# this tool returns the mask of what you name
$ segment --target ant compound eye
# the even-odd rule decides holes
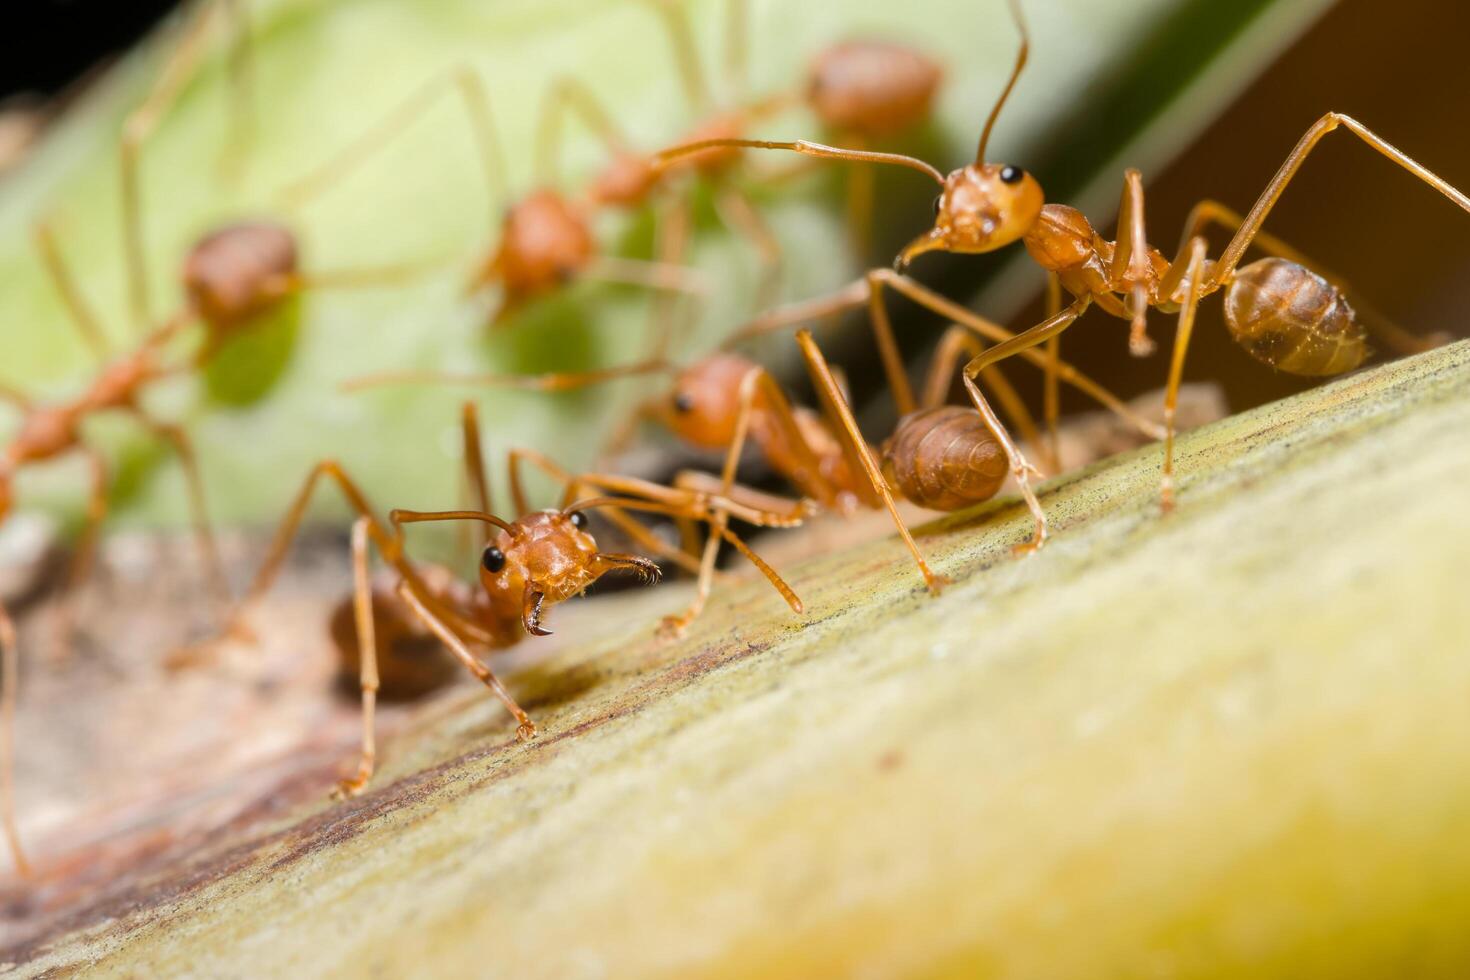
[[[1020,168],[1007,165],[1001,171],[999,176],[1002,181],[1007,184],[1015,184],[1021,182],[1025,176],[1025,171]]]
[[[482,554],[482,566],[491,573],[498,573],[504,568],[507,556],[497,547],[491,546],[486,548]]]
[[[934,198],[933,203],[933,209],[936,216],[937,216],[941,213],[943,204],[943,195],[939,195]]]
[[[685,391],[680,391],[674,396],[673,401],[674,408],[680,413],[689,413],[695,408],[695,402],[693,396],[689,393]]]
[[[585,513],[579,511],[575,511],[567,516],[571,524],[576,528],[580,530],[585,528],[588,523],[588,519]]]

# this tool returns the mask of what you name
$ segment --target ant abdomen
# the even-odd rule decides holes
[[[1340,290],[1321,276],[1294,262],[1273,256],[1240,268],[1227,286],[1224,304],[1225,319],[1232,335],[1253,357],[1282,371],[1303,376],[1335,375],[1357,367],[1367,356],[1366,332]]]
[[[901,419],[892,437],[882,446],[882,465],[885,478],[906,498],[923,508],[951,512],[991,498],[1000,488],[1009,472],[1006,454],[982,418],[976,411],[956,405],[914,412]]]
[[[288,229],[270,222],[249,222],[226,226],[204,237],[193,247],[184,263],[183,282],[191,304],[207,322],[219,325],[232,325],[248,320],[270,308],[289,291],[297,271],[298,257],[295,237]]]
[[[450,684],[460,676],[461,668],[445,650],[441,641],[417,620],[396,593],[386,589],[373,589],[372,600],[377,667],[379,676],[378,697],[385,701],[413,701]],[[331,616],[330,632],[339,657],[339,677],[344,690],[357,691],[360,671],[357,633],[352,598],[348,597],[338,604]]]
[[[878,136],[905,130],[927,116],[942,75],[939,65],[919,52],[905,46],[877,40],[858,40],[841,43],[821,53],[813,62],[808,80],[807,101],[826,126],[842,132]]]

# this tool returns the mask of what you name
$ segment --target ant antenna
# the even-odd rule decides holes
[[[1029,48],[1029,36],[1019,0],[1009,0],[1009,7],[1014,21],[1021,36],[1021,45],[1015,65],[1007,83],[991,112],[982,131],[975,160],[976,164],[984,164],[986,160],[986,152],[988,141],[995,123],[1002,108],[1007,100],[1028,60]]]
[[[485,512],[472,510],[462,510],[431,512],[422,512],[400,509],[395,509],[389,512],[389,522],[396,526],[406,524],[438,521],[477,520],[500,528],[515,536],[518,532],[513,525],[494,515]]]

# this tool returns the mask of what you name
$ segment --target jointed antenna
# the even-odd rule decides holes
[[[1008,81],[991,112],[982,131],[975,160],[976,164],[983,164],[986,160],[986,151],[989,138],[1001,110],[1014,87],[1027,61],[1029,53],[1029,36],[1026,25],[1020,6],[1019,0],[1008,0],[1011,14],[1021,36],[1021,45],[1015,65]]]

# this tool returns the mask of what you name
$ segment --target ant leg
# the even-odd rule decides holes
[[[230,45],[226,60],[231,90],[230,132],[223,159],[223,167],[228,177],[239,173],[239,161],[249,154],[255,135],[255,109],[254,66],[248,7],[247,0],[222,0],[229,18]]]
[[[17,873],[24,878],[32,877],[32,870],[25,856],[20,840],[15,813],[14,782],[14,742],[19,666],[17,637],[13,622],[4,606],[0,603],[0,821]]]
[[[708,114],[712,101],[709,86],[703,70],[689,18],[681,0],[645,0],[661,16],[670,42],[681,81],[691,112],[695,117]]]
[[[715,202],[718,213],[725,225],[752,245],[760,259],[761,271],[756,293],[755,310],[765,310],[773,304],[780,287],[782,259],[782,247],[767,223],[744,192],[726,183],[717,191]]]
[[[762,378],[770,378],[762,368],[752,368],[742,379],[739,390],[740,402],[731,442],[727,449],[716,493],[723,499],[730,495],[749,429],[757,391],[773,392],[783,405],[785,400],[773,380],[762,385]],[[658,631],[665,636],[681,636],[687,627],[702,611],[709,596],[721,541],[726,539],[730,512],[720,507],[709,521],[709,534],[701,560],[695,598],[683,613],[665,617]],[[810,452],[790,416],[789,411],[782,425],[794,433],[807,458],[804,467],[811,478],[821,479],[814,454]]]
[[[925,410],[936,408],[944,404],[961,358],[972,359],[984,350],[984,346],[974,334],[959,325],[952,325],[942,336],[933,354],[920,405]],[[1018,393],[997,367],[991,366],[984,370],[981,376],[1011,423],[1020,434],[1023,442],[1047,452],[1033,417]],[[1059,469],[1054,452],[1048,452],[1047,466],[1052,473]]]
[[[1046,345],[1046,362],[1044,370],[1043,405],[1049,458],[1048,463],[1053,472],[1059,472],[1061,467],[1059,426],[1060,414],[1060,382],[1059,373],[1061,362],[1060,352],[1061,336],[1054,336]],[[1054,272],[1048,272],[1047,279],[1045,315],[1049,318],[1059,313],[1062,305],[1062,290],[1059,278]]]
[[[674,293],[665,291],[654,297],[650,314],[649,353],[653,359],[661,361],[667,358],[676,340],[687,336],[697,317],[697,308]],[[674,193],[666,196],[667,202],[656,217],[655,240],[655,253],[660,263],[672,266],[685,266],[692,230],[692,213],[687,194]]]
[[[341,390],[350,392],[389,384],[461,384],[508,388],[527,391],[558,392],[577,389],[620,378],[672,371],[673,366],[660,360],[654,360],[619,366],[578,372],[558,372],[530,375],[487,373],[461,373],[418,369],[379,372],[347,380],[340,385]]]
[[[910,414],[915,410],[916,404],[907,371],[898,348],[882,292],[887,270],[872,270],[867,274],[869,319],[895,404],[897,412],[900,417]]]
[[[762,408],[777,425],[782,441],[794,455],[795,470],[785,475],[803,494],[829,508],[847,509],[840,503],[841,493],[821,472],[821,461],[798,423],[795,412],[775,378],[766,369],[755,369],[743,379],[741,387],[741,412],[747,416],[754,411],[756,398],[760,397]],[[732,464],[737,464],[743,446],[732,444],[727,454],[726,471],[729,477],[721,494],[729,495],[734,475]],[[749,418],[736,425],[742,441],[749,424]]]
[[[107,467],[102,455],[94,449],[84,446],[79,448],[85,458],[90,472],[87,504],[82,527],[55,608],[55,623],[58,640],[54,659],[58,662],[70,661],[74,651],[74,607],[77,589],[90,575],[94,564],[100,528],[107,514]]]
[[[746,340],[769,333],[783,331],[812,321],[832,319],[867,302],[871,291],[867,278],[860,278],[828,296],[786,304],[775,308],[755,318],[729,336],[721,348],[726,349]]]
[[[527,741],[535,737],[537,732],[535,724],[516,702],[491,670],[470,652],[464,641],[443,622],[433,614],[407,582],[400,582],[397,591],[421,622],[435,633],[456,658],[499,698],[517,721],[517,740]]]
[[[223,9],[221,0],[209,0],[189,25],[143,103],[125,118],[119,145],[119,156],[125,261],[127,269],[130,307],[136,325],[140,327],[150,319],[149,277],[141,213],[142,209],[138,167],[142,146],[151,136],[162,117],[177,99],[189,77],[193,74],[216,16]]]
[[[749,56],[749,10],[747,0],[727,0],[727,15],[724,33],[725,47],[724,54],[727,94],[729,101],[736,103],[743,101],[747,87]]]
[[[699,565],[695,597],[682,613],[666,615],[661,621],[657,631],[661,637],[670,638],[682,636],[690,623],[701,614],[711,591],[716,562],[723,537],[720,532],[725,530],[729,515],[721,510],[709,520],[709,532]]]
[[[478,150],[490,199],[490,219],[492,226],[499,223],[498,207],[506,199],[505,165],[501,144],[491,116],[488,96],[481,78],[468,66],[461,66],[428,81],[335,156],[279,193],[289,205],[298,206],[322,191],[339,185],[346,176],[416,121],[449,88],[458,94]]]
[[[1270,255],[1286,259],[1315,273],[1328,281],[1348,297],[1359,321],[1382,342],[1397,353],[1406,354],[1421,353],[1447,343],[1452,337],[1443,331],[1423,338],[1403,329],[1370,305],[1343,277],[1326,268],[1280,239],[1264,231],[1259,231],[1250,243]],[[1245,220],[1236,212],[1217,201],[1206,199],[1196,203],[1185,223],[1185,231],[1181,243],[1181,254],[1193,238],[1201,235],[1209,225],[1215,224],[1234,234]]]
[[[1074,323],[1090,303],[1090,296],[1079,299],[1058,314],[1027,330],[1010,340],[987,349],[967,364],[962,373],[963,382],[975,406],[1006,454],[1024,499],[1036,523],[1032,538],[1015,547],[1016,554],[1027,554],[1040,548],[1047,538],[1047,521],[1029,481],[1030,475],[1034,470],[1004,428],[977,385],[975,380],[987,366],[1047,341]]]
[[[139,409],[133,409],[137,419],[156,436],[168,442],[178,456],[183,467],[188,489],[189,501],[197,544],[208,574],[212,589],[222,603],[228,604],[230,597],[229,588],[207,514],[206,500],[201,475],[191,441],[182,428],[155,420]]]
[[[1175,436],[1175,415],[1183,368],[1200,295],[1202,279],[1204,275],[1207,244],[1203,238],[1197,237],[1191,241],[1186,275],[1188,283],[1184,300],[1181,304],[1164,403],[1164,415],[1166,430],[1163,465],[1160,486],[1160,505],[1164,512],[1170,512],[1174,506],[1173,456]]]
[[[368,517],[359,517],[353,524],[351,539],[354,584],[353,607],[359,651],[362,728],[362,743],[358,769],[354,776],[339,782],[332,795],[336,798],[354,796],[361,792],[373,775],[376,761],[375,730],[376,695],[380,685],[377,661],[375,623],[372,607],[372,596],[368,562]]]
[[[611,256],[599,256],[577,273],[577,278],[639,286],[651,289],[702,296],[709,293],[709,283],[698,270],[685,266],[672,265],[656,261],[649,261]]]
[[[1119,210],[1117,241],[1109,278],[1116,291],[1128,293],[1124,306],[1131,316],[1129,350],[1134,357],[1150,356],[1156,346],[1146,333],[1146,317],[1149,304],[1149,282],[1153,274],[1144,221],[1144,193],[1140,171],[1130,168],[1125,172],[1125,183]]]
[[[869,503],[881,503],[889,512],[904,542],[917,564],[931,593],[937,594],[948,580],[932,571],[898,511],[894,498],[874,459],[870,448],[861,433],[823,355],[808,330],[801,330],[796,335],[808,369],[821,400],[826,418],[833,420],[852,472],[865,474],[871,491]]]
[[[562,117],[568,112],[576,114],[601,141],[610,156],[615,158],[629,153],[629,142],[611,115],[590,88],[573,77],[563,76],[554,80],[545,95],[537,127],[536,172],[545,184],[558,187],[562,182],[561,162],[562,150]]]
[[[886,269],[877,269],[869,274],[927,309],[1003,346],[1021,336],[969,310],[902,274]],[[1084,375],[1068,362],[1058,359],[1055,369],[1059,380],[1073,387],[1118,416],[1150,439],[1163,439],[1164,428],[1146,419],[1100,384]],[[1037,366],[1046,369],[1050,360],[1044,353],[1036,350],[1028,343],[1013,351]]]
[[[36,243],[44,265],[74,324],[83,340],[99,359],[106,359],[110,353],[110,346],[96,316],[78,286],[56,243],[54,235],[48,223],[42,221],[35,226],[34,231]]]
[[[1337,112],[1329,112],[1316,121],[1300,139],[1251,209],[1210,273],[1209,281],[1203,291],[1207,293],[1229,280],[1247,248],[1259,233],[1268,214],[1312,150],[1324,136],[1340,127],[1346,128],[1378,152],[1441,193],[1465,211],[1470,212],[1470,198],[1375,134],[1353,118]]]

